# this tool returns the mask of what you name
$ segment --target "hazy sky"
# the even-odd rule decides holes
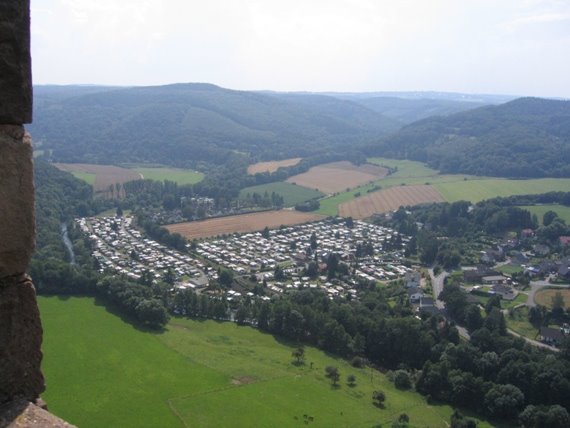
[[[291,91],[371,91],[426,90],[570,97],[570,0],[204,0],[32,0],[32,47],[34,83],[72,84],[150,85],[183,82],[207,82],[234,89],[267,89]]]

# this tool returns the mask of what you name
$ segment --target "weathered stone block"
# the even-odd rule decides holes
[[[34,189],[31,139],[22,126],[6,125],[0,125],[0,278],[25,272],[29,263],[35,244]]]
[[[13,428],[73,428],[73,426],[53,415],[41,408],[31,403],[24,400],[18,400],[6,404],[0,407],[0,427]]]
[[[30,123],[32,119],[32,89],[30,43],[30,13],[29,0],[2,0],[0,4],[0,124],[17,124]]]
[[[0,404],[17,399],[36,400],[45,388],[43,376],[40,369],[42,357],[41,349],[42,331],[40,316],[36,301],[35,289],[29,277],[25,275],[0,279]]]

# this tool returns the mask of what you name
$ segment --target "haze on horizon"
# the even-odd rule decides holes
[[[32,0],[32,51],[34,84],[154,85],[181,82],[207,82],[229,88],[249,90],[366,92],[373,91],[430,91],[521,95],[570,98],[570,1],[558,0],[410,0],[404,1],[366,0],[173,0]]]

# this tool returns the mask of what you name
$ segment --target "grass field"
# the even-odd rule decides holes
[[[513,311],[512,315],[505,316],[508,328],[525,337],[532,339],[537,339],[538,331],[528,320],[528,307],[522,307]]]
[[[537,217],[540,224],[542,224],[544,214],[548,211],[553,211],[557,213],[559,217],[565,220],[567,224],[570,224],[570,207],[559,205],[535,205],[533,206],[520,206],[523,208],[531,212],[531,214],[536,214]]]
[[[248,187],[241,190],[239,195],[240,199],[245,199],[247,193],[253,194],[255,191],[262,196],[266,191],[270,196],[273,191],[274,192],[280,195],[284,198],[284,203],[286,207],[291,207],[298,203],[324,196],[324,194],[318,191],[301,186],[285,182],[276,182],[256,186]]]
[[[183,169],[163,167],[133,167],[132,169],[142,175],[146,179],[150,179],[160,181],[169,180],[178,183],[179,185],[194,184],[199,182],[204,178],[204,174],[188,169]]]
[[[564,300],[565,308],[570,307],[570,289],[562,288],[545,288],[535,293],[535,301],[536,303],[547,307],[552,309],[552,300],[556,293],[561,293]]]
[[[508,265],[503,265],[495,269],[498,271],[504,273],[508,275],[512,275],[516,273],[519,273],[523,271],[523,269],[520,265],[506,264]]]
[[[93,298],[76,298],[40,297],[39,302],[44,328],[44,370],[48,387],[43,397],[49,404],[52,412],[81,427],[119,426],[124,427],[247,427],[256,426],[299,427],[307,424],[317,427],[369,427],[379,424],[387,427],[403,412],[409,415],[411,425],[417,427],[446,427],[452,410],[448,405],[427,405],[424,398],[417,393],[398,391],[381,373],[367,369],[354,369],[345,362],[312,348],[306,348],[306,365],[297,367],[291,364],[292,346],[249,327],[211,321],[173,320],[162,334],[140,331],[95,304]],[[342,376],[339,388],[332,388],[322,371],[328,364],[337,366]],[[371,394],[374,389],[382,389],[387,396],[385,409],[378,409],[371,404]],[[355,387],[346,386],[347,374],[354,374],[357,379]],[[481,422],[478,427],[489,427],[487,423]]]
[[[76,171],[71,174],[75,177],[88,183],[89,185],[94,186],[96,178],[96,174],[92,173]]]
[[[486,179],[462,181],[442,183],[435,183],[436,187],[445,199],[450,202],[461,200],[468,200],[474,203],[486,199],[502,196],[545,193],[551,191],[568,191],[570,188],[570,179],[544,179],[512,180],[496,178],[494,179]]]

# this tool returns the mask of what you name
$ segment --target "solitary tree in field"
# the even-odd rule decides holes
[[[292,355],[296,360],[296,364],[299,365],[303,364],[305,352],[303,347],[301,346],[293,350]]]
[[[331,380],[333,386],[337,386],[337,384],[340,379],[340,373],[337,367],[333,366],[327,366],[325,369],[326,376]]]
[[[375,390],[372,395],[372,399],[374,404],[378,407],[383,407],[386,397],[384,392],[380,390]]]
[[[349,386],[354,387],[356,383],[356,376],[353,374],[351,374],[347,376],[347,382]]]

